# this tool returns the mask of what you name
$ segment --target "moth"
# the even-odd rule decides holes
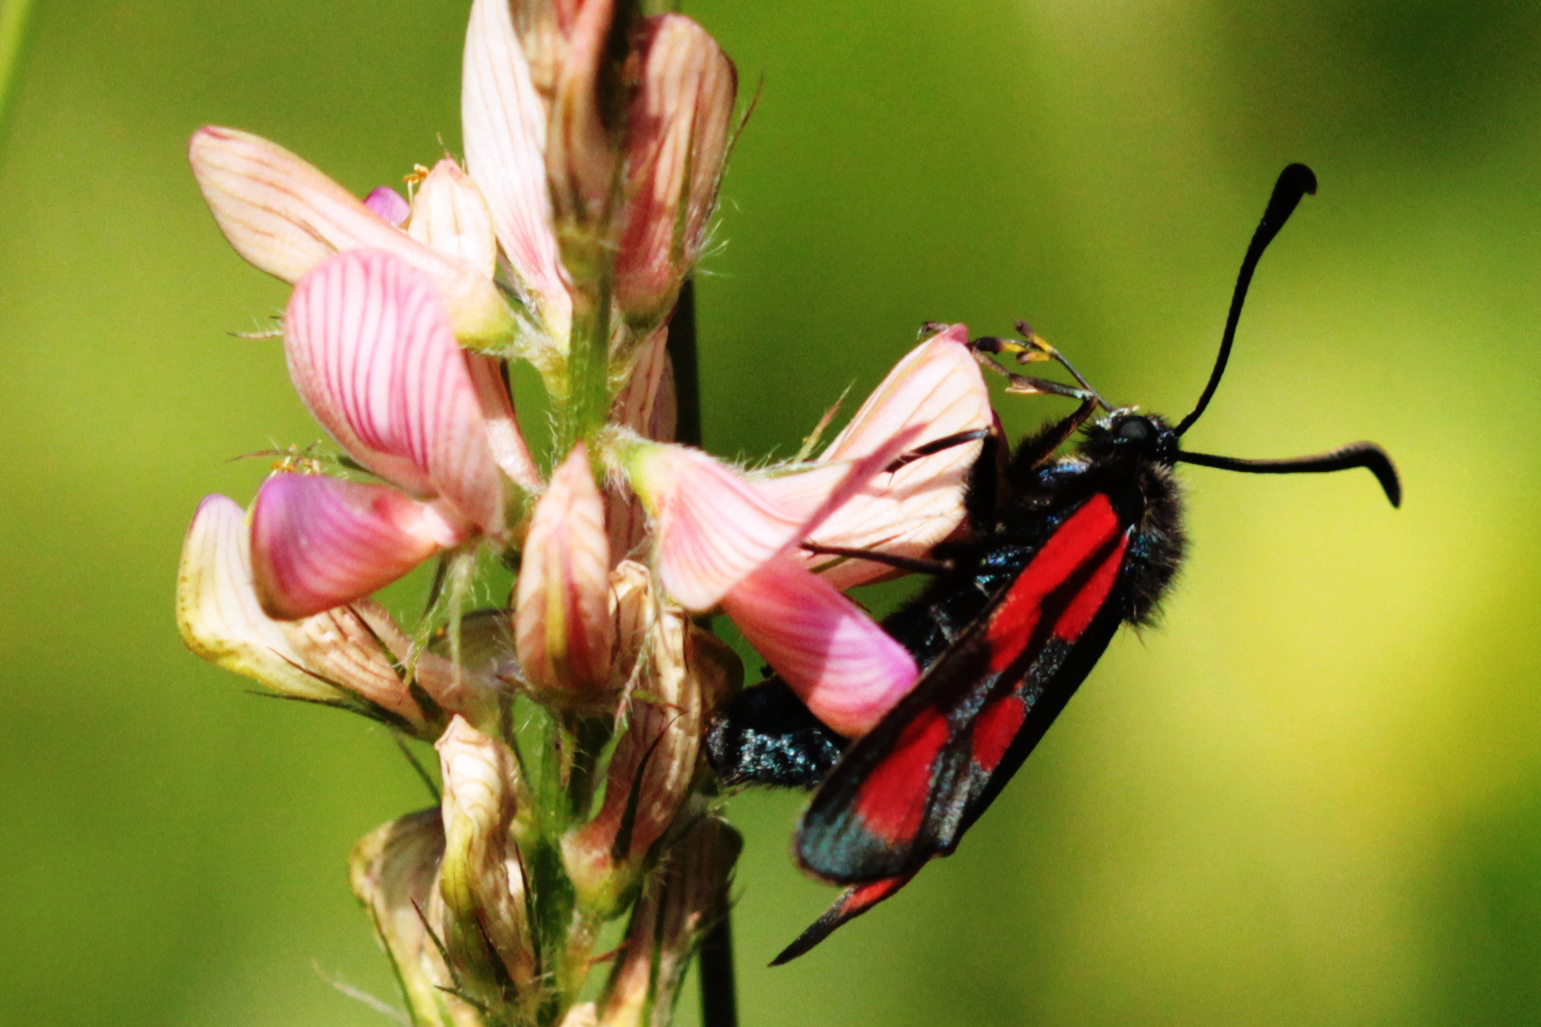
[[[931,859],[950,854],[1022,764],[1096,663],[1121,624],[1150,624],[1184,557],[1183,501],[1173,468],[1179,463],[1265,474],[1317,473],[1364,467],[1374,474],[1393,506],[1400,506],[1401,486],[1389,454],[1373,443],[1357,442],[1326,453],[1283,460],[1246,460],[1184,450],[1181,439],[1205,411],[1224,373],[1250,280],[1264,251],[1316,180],[1308,167],[1294,163],[1282,171],[1241,265],[1217,358],[1195,408],[1175,424],[1158,415],[1109,405],[1060,353],[1021,323],[1021,341],[987,337],[971,343],[983,355],[1058,361],[1078,383],[1077,387],[1017,374],[988,358],[981,363],[1007,378],[1010,392],[1063,394],[1081,400],[1075,412],[1023,439],[1003,464],[994,434],[975,432],[929,444],[926,449],[984,438],[967,497],[969,540],[939,547],[924,568],[903,560],[895,565],[936,573],[928,587],[882,623],[915,657],[922,674],[914,687],[870,732],[856,740],[843,738],[815,718],[779,678],[772,677],[732,697],[716,712],[708,737],[708,756],[723,782],[818,787],[795,833],[795,852],[804,870],[847,889],[826,912],[773,961],[778,965],[806,952],[839,926],[897,892]],[[830,554],[881,560],[880,554],[824,548]]]

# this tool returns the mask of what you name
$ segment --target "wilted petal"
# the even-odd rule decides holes
[[[797,493],[798,503],[786,503],[703,452],[683,446],[639,445],[632,452],[628,470],[631,483],[654,516],[659,577],[666,590],[689,610],[709,610],[737,583],[775,556],[800,542],[810,530],[862,489],[907,447],[914,433],[905,431],[877,450],[857,460],[804,472],[812,486]]]
[[[728,909],[728,887],[733,866],[742,848],[742,838],[732,826],[717,817],[705,817],[696,823],[655,875],[653,886],[638,900],[606,992],[600,1022],[603,1027],[650,1027],[661,1022],[656,1012],[673,1009],[689,962],[704,935]],[[655,1012],[655,1018],[643,1020],[649,1009]]]
[[[452,159],[440,159],[419,185],[412,201],[408,231],[413,238],[435,249],[458,257],[490,279],[496,270],[497,243],[489,209],[479,189]]]
[[[503,484],[491,447],[478,390],[467,365],[467,354],[457,345],[440,300],[429,278],[386,252],[363,250],[336,255],[307,275],[295,289],[285,315],[285,342],[291,377],[308,407],[351,456],[370,470],[425,499],[443,497],[465,518],[486,533],[503,530]]]
[[[437,744],[443,783],[442,814],[446,846],[440,872],[440,892],[447,912],[444,945],[473,992],[505,1002],[517,999],[520,992],[531,999],[538,967],[531,941],[525,907],[527,885],[519,851],[509,834],[516,808],[519,774],[517,760],[508,748],[456,716]],[[505,977],[515,988],[515,995],[503,995],[500,983]]]
[[[578,693],[591,699],[609,685],[615,631],[609,607],[609,547],[604,521],[604,504],[594,479],[586,447],[580,442],[552,475],[549,488],[536,505],[523,551],[517,590],[515,628],[517,653],[527,679],[537,688],[557,693]]]
[[[350,880],[355,895],[370,913],[377,933],[392,962],[415,1022],[445,1027],[482,1027],[474,1007],[453,996],[455,981],[423,916],[435,899],[437,874],[444,851],[444,833],[438,808],[416,812],[381,826],[359,841],[350,857]]]
[[[294,283],[335,252],[369,248],[389,251],[430,277],[449,309],[456,334],[471,345],[491,345],[509,339],[512,328],[511,315],[491,279],[460,258],[423,245],[379,216],[319,170],[278,145],[251,134],[228,128],[204,127],[193,135],[188,152],[193,172],[219,226],[235,249],[257,268]]]
[[[626,173],[626,197],[616,269],[615,300],[631,318],[661,317],[672,305],[681,281],[699,258],[721,179],[736,88],[736,72],[732,63],[706,31],[682,14],[667,14],[649,20],[642,43],[642,81],[631,108]]]
[[[394,189],[387,186],[380,186],[373,190],[365,197],[364,204],[374,214],[397,228],[404,226],[411,213],[411,205]]]
[[[723,599],[722,606],[751,643],[819,719],[843,736],[854,737],[864,734],[912,688],[919,672],[913,656],[850,599],[787,556],[771,561],[740,583]]]
[[[202,502],[186,535],[178,573],[177,620],[184,641],[194,653],[228,670],[253,678],[275,693],[298,698],[357,706],[356,699],[363,699],[362,712],[383,711],[408,730],[421,732],[426,719],[388,655],[382,651],[376,629],[386,625],[365,618],[389,618],[376,608],[364,611],[345,606],[297,621],[277,622],[262,611],[254,587],[244,510],[227,496],[211,495]]]
[[[741,678],[742,669],[733,651],[714,636],[695,626],[683,611],[675,608],[663,610],[647,635],[647,646],[627,717],[627,726],[609,762],[603,806],[592,822],[570,833],[562,842],[564,864],[582,900],[599,911],[625,891],[628,871],[642,864],[655,843],[674,822],[698,772],[705,717]]]
[[[527,305],[552,339],[564,350],[571,319],[571,300],[565,285],[553,229],[545,166],[546,111],[534,88],[526,58],[515,33],[508,0],[474,0],[465,47],[462,104],[463,138],[468,169],[486,197],[499,239]]]
[[[637,662],[643,653],[647,635],[658,615],[651,576],[644,564],[631,560],[622,560],[610,573],[611,603],[615,625],[614,664],[613,672],[618,681],[630,681],[637,668]]]
[[[400,577],[442,548],[455,545],[465,537],[467,531],[450,523],[437,511],[386,486],[351,482],[322,476],[276,473],[263,482],[252,509],[251,550],[255,588],[263,609],[271,616],[287,620],[304,617],[362,597]]]

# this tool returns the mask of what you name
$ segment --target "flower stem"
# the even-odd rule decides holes
[[[611,285],[607,274],[590,295],[582,297],[582,310],[576,310],[568,360],[568,392],[560,423],[557,454],[559,459],[579,441],[587,438],[605,423],[609,412],[609,357],[612,305]]]
[[[697,336],[693,279],[687,278],[682,286],[669,329],[666,346],[673,366],[677,401],[676,440],[696,447],[702,444]],[[698,961],[703,1027],[737,1027],[736,987],[729,900],[724,880],[719,899],[718,915],[699,946]]]

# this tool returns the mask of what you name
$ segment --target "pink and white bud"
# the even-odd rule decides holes
[[[278,695],[382,711],[412,733],[423,735],[431,726],[393,663],[398,654],[382,652],[381,641],[400,631],[386,613],[375,606],[341,607],[298,621],[277,621],[263,612],[254,589],[244,510],[227,496],[211,495],[201,503],[185,539],[179,568],[176,605],[178,625],[185,644],[196,654],[219,666],[251,678]]]
[[[411,205],[394,189],[388,186],[380,186],[371,191],[364,199],[365,207],[386,222],[398,228],[404,227],[411,213]]]
[[[604,519],[604,502],[595,481],[586,446],[580,442],[553,473],[548,490],[536,504],[524,548],[516,593],[515,630],[516,648],[525,676],[535,688],[552,694],[555,702],[565,697],[593,701],[610,689],[615,628],[610,609],[610,554]]]
[[[454,255],[490,279],[496,271],[497,241],[488,205],[476,185],[452,159],[444,158],[437,162],[419,184],[413,198],[407,230],[411,237],[438,251]]]
[[[681,14],[666,14],[648,20],[639,48],[642,63],[641,84],[631,106],[625,172],[625,205],[615,271],[615,302],[631,319],[647,321],[663,317],[672,307],[683,279],[699,259],[722,176],[737,85],[735,67],[705,29]]]
[[[593,228],[609,213],[618,160],[615,144],[620,112],[609,109],[618,99],[607,63],[612,60],[611,36],[616,0],[578,0],[571,7],[572,18],[565,33],[563,56],[556,67],[549,102],[549,125],[545,151],[546,172],[560,240],[562,230]]]
[[[698,773],[705,717],[741,678],[742,669],[734,652],[710,633],[697,628],[679,608],[665,608],[648,632],[641,671],[626,714],[628,724],[611,757],[602,809],[591,822],[570,833],[562,842],[564,864],[581,900],[598,911],[606,911],[632,880],[630,875],[644,863],[655,844],[673,824]]]
[[[209,126],[193,134],[188,155],[195,177],[219,226],[237,252],[259,269],[294,283],[333,254],[362,248],[389,251],[431,278],[451,316],[455,334],[471,346],[486,347],[504,343],[512,337],[513,318],[490,277],[461,258],[424,245],[382,217],[314,167],[278,145],[243,131]]]
[[[712,609],[732,587],[777,555],[793,547],[829,515],[871,483],[909,444],[915,433],[907,430],[872,452],[854,461],[829,464],[778,479],[774,496],[768,482],[753,482],[701,451],[682,446],[643,443],[631,447],[626,457],[629,481],[655,520],[655,548],[659,577],[668,593],[691,611]]]
[[[472,994],[505,1002],[539,1000],[535,985],[539,970],[526,916],[526,874],[517,845],[510,834],[521,784],[516,756],[502,743],[482,733],[457,716],[436,744],[439,753],[443,790],[441,807],[445,844],[438,885],[445,909],[444,940],[446,950],[463,975],[468,973],[475,978],[467,983]],[[503,994],[498,981],[509,980],[517,992],[512,996]]]
[[[349,860],[352,891],[369,912],[379,937],[390,957],[415,1022],[446,1027],[484,1027],[474,1007],[455,996],[455,975],[445,964],[434,934],[425,920],[425,912],[435,904],[437,873],[444,850],[444,834],[439,809],[428,809],[385,824],[358,841]]]
[[[910,653],[849,598],[791,558],[783,556],[769,562],[739,584],[723,600],[722,607],[756,649],[821,721],[848,738],[863,735],[910,690],[918,677],[918,667]]]
[[[689,962],[703,937],[728,909],[728,886],[734,864],[742,848],[742,837],[727,821],[706,816],[696,823],[655,875],[650,887],[637,904],[605,992],[599,1022],[602,1027],[667,1027]]]
[[[545,156],[548,114],[531,78],[530,67],[516,31],[509,0],[474,0],[466,39],[462,99],[462,123],[467,166],[487,200],[499,240],[525,304],[550,345],[564,353],[570,329],[572,307],[552,225],[552,209],[547,185]]]
[[[913,432],[911,449],[961,433],[990,428],[993,422],[988,393],[977,364],[967,346],[967,327],[955,324],[917,346],[898,363],[823,453],[819,461],[851,461],[882,448],[899,433]],[[974,441],[947,448],[875,477],[870,487],[852,497],[811,532],[810,541],[832,547],[872,550],[901,557],[922,558],[957,529],[965,517],[964,494],[982,443]],[[891,567],[874,562],[822,556],[802,551],[797,556],[838,588],[846,589],[892,575]],[[774,496],[798,484],[785,478],[766,482]]]

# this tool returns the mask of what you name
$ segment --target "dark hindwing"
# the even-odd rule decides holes
[[[846,754],[816,794],[800,825],[795,847],[805,868],[830,881],[855,885],[911,875],[931,858],[949,853],[1023,761],[1102,652],[1121,619],[1121,603],[1115,600],[1133,528],[1104,492],[1094,492],[1064,518],[1023,569],[922,676],[913,690]]]

